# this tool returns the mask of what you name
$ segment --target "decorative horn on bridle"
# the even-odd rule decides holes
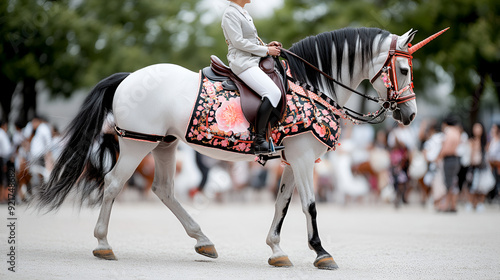
[[[408,52],[411,54],[412,54],[425,45],[449,29],[449,27],[447,28],[442,30],[429,37],[418,43],[409,48]]]

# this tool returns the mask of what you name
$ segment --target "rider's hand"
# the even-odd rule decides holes
[[[268,46],[268,54],[272,56],[279,56],[280,54],[280,49],[276,46]]]
[[[273,41],[269,43],[268,46],[275,46],[281,48],[282,46],[283,45],[279,42],[277,41]]]

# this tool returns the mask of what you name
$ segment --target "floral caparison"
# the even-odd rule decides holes
[[[252,141],[254,134],[254,128],[244,117],[241,107],[239,91],[226,91],[220,82],[210,80],[200,72],[201,80],[199,93],[192,112],[190,122],[186,134],[186,140],[190,143],[239,153],[252,154]],[[286,96],[286,111],[280,122],[272,128],[271,133],[274,143],[279,144],[287,137],[303,133],[311,133],[320,141],[330,149],[336,149],[340,132],[339,119],[343,118],[341,112],[336,112],[311,99],[317,98],[316,94],[301,87],[289,82],[290,89]]]

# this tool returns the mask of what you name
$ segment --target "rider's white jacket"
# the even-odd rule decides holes
[[[228,53],[227,57],[231,70],[237,75],[238,75],[250,67],[257,66],[261,58],[267,56],[268,48],[263,43],[258,36],[257,31],[254,25],[253,20],[246,10],[240,6],[232,2],[230,2],[223,15],[221,24],[226,41],[228,45]]]

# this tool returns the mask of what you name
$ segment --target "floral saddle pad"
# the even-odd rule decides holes
[[[245,118],[242,111],[240,101],[240,95],[238,91],[230,91],[223,88],[222,82],[210,80],[200,70],[200,85],[197,98],[192,111],[190,120],[185,137],[188,143],[234,152],[246,154],[253,154],[252,144],[255,131],[253,126]],[[275,144],[280,145],[285,138],[303,133],[311,133],[330,150],[336,147],[340,133],[339,118],[345,118],[342,113],[322,102],[316,93],[305,89],[289,80],[289,90],[286,95],[287,103],[286,110],[281,120],[270,131]]]

